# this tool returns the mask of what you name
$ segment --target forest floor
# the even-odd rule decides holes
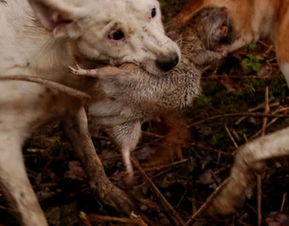
[[[272,117],[268,118],[266,134],[288,126],[289,118],[283,118],[273,117],[278,113],[289,114],[289,91],[285,81],[278,68],[274,49],[271,43],[267,41],[260,41],[229,55],[222,63],[217,71],[203,76],[202,81],[202,94],[196,99],[193,111],[188,114],[188,125],[190,125],[191,137],[182,151],[182,157],[175,159],[169,163],[156,166],[144,167],[146,173],[184,221],[188,220],[202,205],[210,195],[229,174],[238,147],[247,142],[261,135],[264,117],[254,116],[254,113],[265,112],[266,94],[266,89],[270,95],[268,101]],[[131,225],[127,219],[108,206],[104,206],[90,192],[86,177],[77,159],[72,155],[71,146],[60,123],[53,123],[45,126],[37,131],[25,144],[24,153],[28,174],[43,208],[51,225],[60,226],[87,225]],[[126,187],[123,182],[124,170],[120,153],[105,133],[100,132],[98,137],[93,138],[96,149],[103,163],[107,174],[113,183],[134,196],[137,201],[139,212],[151,225],[162,226],[176,225],[172,216],[164,207],[159,199],[152,190],[150,185],[145,182],[137,169],[135,181],[133,187]],[[289,165],[285,158],[271,163],[271,168],[262,174],[262,191],[261,195],[263,224],[271,226],[289,225]],[[237,214],[218,221],[208,218],[196,218],[193,225],[199,226],[203,225],[242,226],[257,225],[257,206],[256,193],[255,189]],[[146,123],[142,140],[133,154],[140,162],[149,161],[153,152],[153,146],[162,140],[153,123]],[[0,192],[0,225],[11,226],[17,225],[14,214]],[[179,10],[185,1],[174,0],[169,2],[164,0],[162,4],[164,16],[171,17]],[[249,112],[253,113],[250,117],[245,114]]]

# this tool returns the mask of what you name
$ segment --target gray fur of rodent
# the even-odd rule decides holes
[[[97,101],[89,105],[88,113],[90,117],[90,128],[96,124],[105,126],[109,133],[121,150],[128,175],[130,181],[133,171],[129,156],[131,151],[135,148],[141,135],[141,124],[145,121],[159,116],[178,115],[192,107],[194,98],[200,93],[200,86],[201,70],[214,60],[219,60],[223,55],[219,52],[207,50],[206,43],[207,38],[200,39],[201,32],[196,35],[197,27],[197,18],[195,24],[189,27],[179,35],[178,42],[182,51],[182,59],[179,65],[173,70],[163,75],[156,76],[149,74],[145,71],[134,65],[126,65],[122,73],[102,76],[95,74],[99,80],[91,92],[93,94],[102,90],[102,94],[105,98],[101,101]],[[221,9],[214,9],[216,14],[212,13],[206,18],[208,23],[214,24],[211,29],[217,29],[223,24],[225,19],[220,12]],[[216,36],[221,34],[215,32]],[[219,11],[220,16],[216,17]],[[203,14],[201,19],[204,20]],[[212,30],[210,34],[214,34]]]

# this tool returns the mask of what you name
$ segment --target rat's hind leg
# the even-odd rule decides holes
[[[140,121],[132,121],[134,122],[130,122],[115,126],[111,129],[111,135],[116,143],[120,148],[120,150],[122,154],[124,165],[125,165],[127,174],[126,181],[130,185],[133,179],[133,169],[130,157],[130,153],[134,150],[141,136],[141,125]]]

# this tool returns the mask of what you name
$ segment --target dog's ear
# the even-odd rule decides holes
[[[47,29],[53,32],[54,36],[58,38],[61,37],[78,38],[81,34],[81,28],[77,22],[77,20],[85,16],[85,12],[83,8],[73,6],[68,4],[68,1],[50,0],[28,0],[31,6],[34,11],[35,15],[43,26]]]

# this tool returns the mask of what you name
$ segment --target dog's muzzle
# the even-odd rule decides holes
[[[166,56],[159,57],[155,62],[157,67],[161,70],[165,72],[169,71],[175,67],[179,62],[180,59],[178,54],[174,52]]]

